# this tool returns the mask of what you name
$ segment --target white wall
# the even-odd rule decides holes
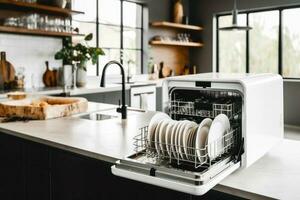
[[[18,35],[10,34],[4,34],[0,33],[0,51],[5,51],[7,56],[7,60],[12,63],[16,70],[20,67],[25,67],[25,88],[31,88],[32,84],[31,78],[34,73],[34,81],[35,87],[43,87],[42,76],[45,70],[45,62],[47,59],[50,63],[50,68],[58,68],[62,66],[61,62],[54,59],[55,52],[59,50],[62,46],[62,39],[58,38],[54,38],[35,36]]]

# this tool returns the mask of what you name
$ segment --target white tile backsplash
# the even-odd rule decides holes
[[[10,34],[6,34],[0,33],[0,51],[6,51],[7,60],[12,63],[16,70],[20,67],[25,67],[25,88],[32,88],[32,75],[35,88],[36,87],[43,87],[42,77],[45,70],[45,61],[48,60],[50,64],[50,69],[62,67],[62,62],[54,59],[55,52],[62,48],[62,39],[58,38],[43,37],[37,36],[16,35]]]

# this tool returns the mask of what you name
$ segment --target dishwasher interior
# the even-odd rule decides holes
[[[135,137],[134,140],[135,152],[138,152],[129,158],[138,160],[144,163],[149,163],[163,165],[167,165],[170,167],[201,173],[206,171],[215,165],[222,162],[224,160],[238,160],[242,152],[242,147],[243,143],[241,134],[242,116],[242,95],[237,91],[214,90],[198,89],[176,88],[170,90],[169,99],[170,99],[168,111],[169,116],[174,120],[180,121],[185,120],[193,121],[199,124],[203,119],[208,118],[213,119],[220,114],[224,114],[229,118],[231,129],[221,138],[219,138],[212,143],[207,145],[201,149],[196,149],[192,147],[187,147],[187,155],[183,157],[178,154],[172,155],[174,154],[168,155],[167,149],[160,148],[160,152],[151,144],[155,141],[150,141],[147,139],[148,131],[148,127],[144,127],[140,129],[140,134]],[[220,146],[221,144],[223,148],[217,151],[218,155],[211,159],[207,153],[209,148],[213,149]],[[197,151],[206,151],[205,155],[200,160],[196,154]],[[170,147],[168,149],[174,147],[169,144],[162,144]],[[184,148],[183,146],[177,145],[177,148]]]
[[[240,166],[241,155],[243,152],[243,141],[241,132],[242,120],[242,113],[243,97],[238,91],[232,90],[216,90],[201,88],[180,88],[176,87],[169,90],[169,96],[168,115],[174,120],[180,121],[185,120],[193,121],[199,124],[203,120],[207,118],[213,119],[220,114],[225,114],[230,121],[230,130],[220,138],[209,144],[206,143],[205,147],[198,149],[194,147],[187,147],[184,157],[178,154],[170,154],[162,147],[158,152],[157,147],[165,145],[168,149],[175,148],[179,149],[184,147],[180,145],[168,144],[166,143],[153,145],[154,141],[149,141],[148,136],[148,127],[142,127],[139,134],[134,139],[134,145],[136,153],[123,160],[118,161],[115,167],[121,170],[125,170],[146,175],[141,181],[146,182],[146,176],[159,177],[161,181],[166,180],[180,182],[192,186],[199,186],[207,184],[213,179],[222,173],[227,170],[229,174]],[[209,149],[215,149],[216,155],[212,158],[208,155]],[[178,190],[196,194],[192,187],[184,191],[182,188]],[[197,156],[197,151],[202,153],[201,157]],[[176,185],[171,188],[176,190]]]

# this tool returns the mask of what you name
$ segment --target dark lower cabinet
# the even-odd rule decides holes
[[[0,199],[17,200],[21,200],[25,199],[25,171],[23,165],[23,155],[22,142],[19,140],[17,140],[13,137],[8,136],[0,133]]]
[[[214,191],[210,191],[206,195],[198,197],[158,187],[129,180],[112,175],[110,170],[111,164],[82,156],[76,154],[20,139],[0,133],[0,199],[3,200],[116,200],[122,199],[139,200],[151,200],[155,199],[174,200],[204,200],[208,199],[221,200],[229,200],[240,199],[235,197]]]
[[[50,156],[50,148],[46,146],[39,144],[31,142],[24,142],[23,146],[25,154],[24,164],[26,171],[26,196],[28,200],[34,199],[41,200],[51,200],[51,179]]]

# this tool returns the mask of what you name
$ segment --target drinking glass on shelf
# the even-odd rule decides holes
[[[6,18],[4,21],[4,26],[18,26],[18,19],[15,17],[9,17],[10,18]]]
[[[46,28],[45,16],[43,15],[39,15],[37,18],[37,29],[43,30],[47,29]]]
[[[71,19],[70,18],[66,18],[64,21],[64,23],[65,29],[64,27],[65,32],[70,33],[72,32],[71,21]]]
[[[29,29],[36,29],[38,28],[37,23],[39,16],[37,13],[35,13],[27,15],[26,21],[25,23],[25,27]]]

